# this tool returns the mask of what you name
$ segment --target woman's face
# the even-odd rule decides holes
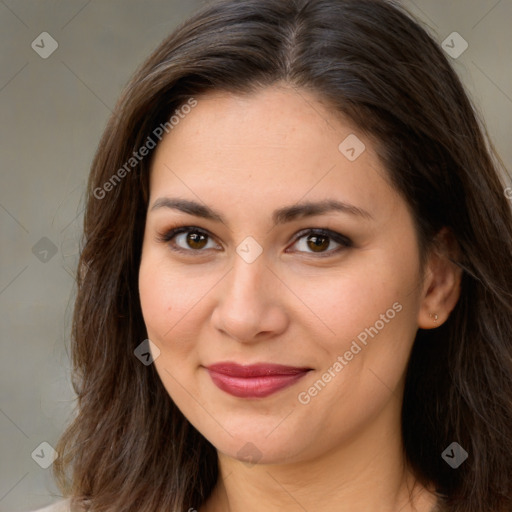
[[[139,278],[141,304],[149,338],[159,351],[154,363],[167,392],[189,421],[223,454],[242,460],[279,463],[306,460],[348,445],[364,432],[373,432],[385,442],[398,435],[404,373],[417,328],[423,289],[414,224],[405,202],[385,180],[385,172],[369,140],[306,92],[274,86],[247,97],[217,92],[197,98],[197,105],[172,128],[157,147],[150,178],[150,193]],[[240,368],[219,368],[228,375],[207,370],[216,363],[277,364],[296,368],[288,371],[255,369],[259,377],[240,376]],[[346,204],[335,209],[304,208],[327,200]],[[194,203],[194,209],[180,208],[176,200]],[[172,237],[171,228],[188,228]]]

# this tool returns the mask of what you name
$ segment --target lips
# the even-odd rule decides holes
[[[228,362],[223,362],[207,366],[208,372],[214,384],[222,390],[236,397],[249,398],[260,398],[268,396],[276,392],[293,384],[309,372],[311,368],[287,366],[267,363],[255,364],[246,366]]]

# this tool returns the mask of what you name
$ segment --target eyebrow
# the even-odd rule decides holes
[[[324,214],[336,211],[356,216],[368,220],[374,219],[368,211],[350,204],[336,200],[330,199],[314,202],[303,202],[277,209],[273,212],[272,217],[274,225],[283,224],[301,218]],[[161,197],[154,202],[150,209],[152,211],[162,208],[167,208],[176,210],[202,218],[227,224],[221,213],[203,204],[190,200],[176,198]]]

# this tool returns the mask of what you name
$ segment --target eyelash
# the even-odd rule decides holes
[[[338,253],[343,250],[353,246],[353,242],[345,236],[331,230],[319,228],[309,228],[300,231],[296,234],[292,245],[294,245],[301,239],[308,236],[315,235],[325,237],[341,245],[336,249],[318,253],[306,251],[297,251],[318,257],[327,257]],[[169,229],[165,233],[158,234],[157,241],[168,244],[171,250],[184,254],[198,256],[206,250],[204,249],[186,249],[177,246],[171,241],[178,235],[184,233],[195,233],[203,235],[210,239],[214,239],[209,232],[201,228],[194,226],[182,226]]]

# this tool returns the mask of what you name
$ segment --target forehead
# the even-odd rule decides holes
[[[246,95],[240,95],[218,91],[197,97],[197,103],[163,138],[156,150],[151,171],[151,197],[167,193],[192,198],[226,199],[230,193],[232,202],[243,197],[248,207],[259,207],[263,205],[295,202],[303,198],[310,200],[332,198],[362,203],[377,212],[380,204],[394,194],[386,179],[386,174],[370,142],[357,128],[310,93],[288,87],[274,86]]]

